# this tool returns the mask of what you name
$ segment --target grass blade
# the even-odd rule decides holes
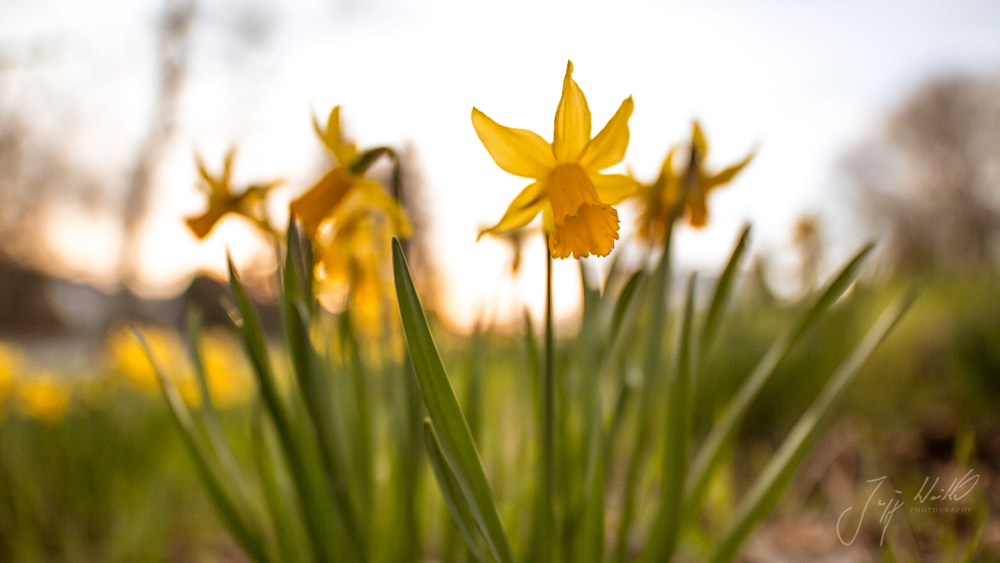
[[[479,542],[477,527],[468,504],[462,494],[460,486],[443,453],[436,433],[430,420],[426,419],[423,424],[425,443],[428,457],[446,505],[453,518],[456,527],[463,538],[469,551],[477,562],[485,561]]]
[[[343,526],[349,549],[364,559],[366,540],[365,530],[359,525],[360,506],[356,496],[361,488],[346,459],[344,439],[340,432],[335,409],[331,408],[333,393],[322,362],[309,336],[309,312],[305,305],[307,290],[300,280],[311,275],[306,275],[301,243],[294,220],[290,218],[286,242],[285,265],[283,271],[282,300],[285,331],[294,372],[317,445],[318,452],[328,480],[339,523]]]
[[[195,423],[174,382],[165,376],[158,359],[154,355],[148,343],[140,332],[134,329],[132,333],[153,366],[169,411],[180,431],[183,440],[192,455],[193,461],[211,499],[236,540],[251,558],[259,563],[269,563],[271,559],[268,554],[259,524],[249,520],[251,512],[248,506],[241,506],[232,492],[226,485],[227,480],[211,455],[208,448],[202,441]]]
[[[251,430],[252,450],[265,502],[273,524],[276,543],[283,563],[302,563],[304,553],[308,553],[308,545],[303,539],[300,523],[288,509],[296,504],[295,496],[289,489],[284,469],[276,460],[274,453],[278,451],[276,440],[271,429],[266,427],[267,421],[258,408]]]
[[[685,304],[676,346],[675,361],[669,384],[667,412],[664,439],[663,467],[660,506],[640,559],[643,563],[665,562],[670,561],[676,548],[681,525],[681,511],[677,509],[682,505],[686,475],[693,410],[691,393],[693,374],[696,364],[695,340],[693,336],[693,326],[696,274],[692,274],[688,283]]]
[[[425,405],[436,430],[444,456],[453,470],[463,496],[468,503],[475,522],[486,542],[493,557],[500,563],[514,563],[513,555],[470,431],[448,378],[411,278],[398,240],[393,238],[393,255],[395,286],[406,339],[415,373]]]
[[[358,480],[359,516],[371,520],[364,515],[371,512],[374,487],[373,481],[372,424],[367,375],[367,369],[363,361],[357,336],[354,331],[349,310],[340,315],[340,335],[344,359],[343,363],[350,377],[346,379],[350,388],[346,394],[347,401],[341,401],[341,407],[350,417],[350,428],[345,437],[350,441],[351,459],[354,463],[353,470]]]
[[[702,354],[708,354],[716,336],[721,320],[723,311],[734,286],[737,270],[740,262],[747,249],[751,226],[747,225],[744,229],[724,269],[717,282],[713,296],[702,327],[701,348]]]
[[[337,514],[332,503],[331,493],[313,454],[308,445],[313,442],[303,435],[303,429],[294,425],[276,384],[261,327],[245,290],[239,281],[233,262],[228,258],[230,283],[241,318],[239,330],[258,385],[264,406],[274,425],[302,507],[307,532],[318,560],[323,561],[334,561],[339,554],[336,545],[352,540],[344,538],[343,528],[336,519]],[[346,558],[361,557],[356,553],[348,553]]]
[[[794,327],[777,339],[744,382],[712,428],[699,450],[688,477],[687,496],[684,505],[684,521],[691,521],[707,493],[711,478],[721,459],[725,444],[733,437],[747,411],[777,367],[798,341],[819,319],[824,312],[849,288],[856,278],[863,262],[872,249],[872,245],[868,245],[849,261]]]
[[[622,290],[615,305],[613,316],[610,341],[612,344],[616,341],[621,329],[630,305],[643,276],[643,270],[637,270],[630,278]]]
[[[202,334],[201,315],[194,309],[189,309],[187,317],[188,341],[188,352],[195,374],[202,400],[201,407],[202,419],[210,445],[229,481],[233,483],[241,495],[245,498],[247,489],[238,463],[224,435],[217,410],[213,401],[207,377],[202,346]]]
[[[776,504],[780,494],[813,443],[846,388],[862,365],[895,326],[913,301],[916,294],[911,290],[887,307],[847,358],[840,364],[815,401],[799,420],[737,508],[736,515],[718,543],[710,560],[714,563],[730,561],[738,548],[757,522]]]
[[[534,408],[533,411],[537,421],[541,417],[541,399],[540,382],[541,378],[540,355],[537,342],[531,321],[529,312],[526,307],[523,313],[525,330],[524,338],[525,342],[526,360],[528,364],[528,371],[531,377],[532,400]]]
[[[303,308],[285,300],[285,316],[287,336],[295,374],[305,408],[316,438],[318,452],[328,479],[336,512],[352,551],[360,555],[364,553],[365,537],[358,524],[356,499],[350,493],[358,491],[345,458],[342,436],[339,435],[334,411],[330,406],[331,393],[317,353],[310,341]]]
[[[659,262],[643,287],[647,315],[646,336],[643,364],[643,383],[639,408],[638,432],[628,462],[621,520],[612,561],[620,563],[626,560],[626,551],[634,514],[634,506],[639,480],[657,413],[657,400],[660,396],[665,378],[662,366],[662,349],[666,319],[668,315],[667,298],[670,286],[670,253],[672,234],[672,227],[667,232]],[[627,398],[628,394],[623,394],[622,398]]]

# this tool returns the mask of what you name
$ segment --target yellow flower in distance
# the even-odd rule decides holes
[[[680,186],[682,179],[674,172],[673,159],[677,147],[672,147],[665,158],[656,181],[651,184],[643,184],[639,196],[641,203],[641,208],[638,220],[638,235],[648,241],[655,242],[664,240],[672,221],[679,212]]]
[[[160,393],[160,386],[156,372],[145,351],[129,330],[121,329],[110,335],[106,345],[106,351],[109,367],[133,388],[152,396]],[[170,374],[186,371],[179,360],[185,356],[184,344],[175,332],[155,327],[141,327],[141,331],[156,358],[164,364],[164,369]]]
[[[251,373],[243,358],[240,347],[227,331],[209,330],[204,333],[202,341],[202,357],[208,388],[215,405],[224,409],[244,403],[249,399],[254,388]],[[198,395],[196,403],[200,404],[201,397]],[[196,395],[199,390],[194,389]]]
[[[551,254],[556,258],[603,256],[609,254],[618,238],[619,220],[613,205],[637,192],[638,183],[626,175],[597,173],[622,161],[629,141],[628,121],[635,107],[631,97],[624,100],[618,110],[599,133],[591,139],[591,114],[584,94],[572,77],[573,65],[569,61],[564,79],[562,94],[555,116],[553,140],[551,144],[534,132],[501,126],[476,108],[472,110],[472,122],[479,138],[498,166],[511,174],[536,180],[518,194],[498,223],[480,234],[509,231],[525,226],[541,212]]]
[[[14,389],[17,380],[24,368],[25,361],[19,350],[0,341],[0,407],[4,402]],[[0,411],[0,416],[2,416],[2,411]]]
[[[199,187],[208,196],[208,210],[199,216],[187,218],[186,223],[190,230],[200,239],[204,239],[224,216],[231,212],[248,218],[263,230],[271,232],[271,228],[264,216],[262,205],[268,191],[281,182],[251,185],[238,195],[234,194],[230,185],[232,165],[235,152],[232,148],[226,155],[222,174],[218,177],[213,177],[206,169],[200,157],[196,158],[200,178]]]
[[[741,171],[748,165],[755,155],[755,150],[741,161],[716,173],[712,173],[705,169],[704,164],[709,148],[699,122],[695,120],[692,128],[691,153],[687,192],[685,200],[690,213],[689,222],[692,227],[704,227],[707,223],[707,197],[711,190],[728,183]]]
[[[711,190],[728,183],[754,158],[756,152],[751,152],[745,159],[716,173],[708,172],[704,163],[709,149],[699,122],[694,120],[688,159],[688,168],[680,173],[675,169],[674,158],[677,147],[672,147],[665,158],[656,181],[651,184],[642,184],[639,195],[641,209],[638,221],[638,234],[647,241],[656,242],[663,241],[674,220],[687,211],[689,224],[695,228],[705,227],[708,217],[707,198]]]
[[[307,236],[314,241],[322,224],[333,216],[350,194],[355,191],[364,192],[369,200],[387,204],[387,212],[392,212],[389,203],[396,204],[391,198],[380,198],[377,192],[385,194],[378,183],[364,178],[364,171],[356,171],[352,169],[358,158],[358,152],[355,144],[344,139],[341,131],[340,116],[340,106],[335,106],[330,113],[325,131],[313,117],[314,129],[337,166],[325,175],[305,193],[291,203],[290,210],[302,223]]]
[[[17,393],[20,409],[29,416],[47,423],[54,423],[62,420],[69,407],[69,392],[64,383],[59,382],[54,378],[48,375],[38,375],[22,381],[18,386]]]

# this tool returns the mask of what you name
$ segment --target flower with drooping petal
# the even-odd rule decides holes
[[[214,178],[206,169],[200,157],[196,157],[200,179],[199,188],[208,196],[208,210],[199,216],[187,218],[186,223],[190,230],[200,239],[204,239],[225,215],[233,213],[243,216],[254,222],[258,227],[267,232],[273,232],[264,214],[263,203],[269,190],[280,184],[280,180],[264,184],[255,184],[248,187],[239,195],[235,195],[230,185],[232,165],[236,150],[230,149],[225,158],[222,174]]]
[[[702,227],[706,225],[708,216],[707,205],[707,197],[710,191],[728,183],[741,171],[748,165],[757,152],[752,150],[743,160],[716,173],[712,173],[705,169],[704,162],[709,149],[699,122],[695,119],[693,126],[691,146],[692,153],[689,185],[686,200],[690,213],[689,223],[695,227]]]
[[[688,168],[679,174],[675,169],[673,159],[677,147],[671,148],[663,163],[657,180],[651,184],[643,184],[638,195],[641,202],[638,231],[640,236],[651,242],[663,240],[672,223],[686,211],[690,225],[697,228],[705,227],[708,218],[707,197],[712,190],[728,183],[749,164],[755,155],[755,150],[741,161],[714,174],[705,168],[705,161],[708,150],[708,144],[698,121],[693,121]]]
[[[340,105],[331,110],[325,131],[314,117],[313,121],[314,129],[336,165],[305,193],[290,204],[290,211],[302,222],[306,235],[314,241],[322,224],[333,217],[352,192],[357,191],[364,192],[369,201],[385,204],[387,213],[394,213],[393,207],[398,208],[398,204],[391,198],[377,195],[384,192],[379,184],[364,177],[364,170],[353,170],[359,158],[355,143],[347,141],[343,138],[340,119]]]
[[[629,141],[628,122],[634,106],[631,96],[624,100],[618,110],[599,133],[591,139],[591,114],[584,94],[572,77],[573,65],[569,61],[564,79],[561,99],[556,112],[553,140],[551,144],[534,132],[501,126],[476,108],[472,110],[472,122],[479,138],[498,166],[511,174],[535,180],[517,195],[497,224],[481,233],[510,231],[527,225],[541,212],[551,254],[556,258],[603,256],[609,254],[618,238],[619,221],[617,212],[612,206],[638,191],[638,183],[627,176],[619,174],[603,174],[599,172],[622,161]]]

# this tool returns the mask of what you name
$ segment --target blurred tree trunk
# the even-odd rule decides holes
[[[123,243],[119,268],[121,280],[126,289],[135,284],[140,268],[140,256],[142,248],[142,228],[155,181],[155,175],[163,154],[175,130],[177,105],[188,68],[190,43],[190,32],[196,9],[195,0],[166,0],[159,24],[159,83],[151,128],[141,148],[125,197],[123,212]]]

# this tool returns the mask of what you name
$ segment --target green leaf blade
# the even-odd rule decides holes
[[[804,413],[739,505],[735,516],[717,544],[710,560],[714,563],[722,563],[731,560],[739,546],[757,523],[776,504],[781,493],[819,434],[846,388],[863,364],[897,324],[913,302],[915,295],[914,291],[909,291],[885,309],[860,342],[849,355],[838,367],[809,409]]]
[[[475,521],[497,563],[514,563],[513,554],[470,431],[442,362],[411,278],[398,240],[393,238],[393,260],[395,285],[408,348],[424,402],[440,441],[441,449],[452,468]]]

